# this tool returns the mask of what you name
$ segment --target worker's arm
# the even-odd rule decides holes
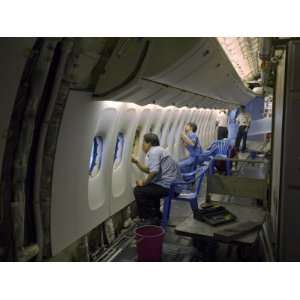
[[[185,145],[188,145],[195,146],[195,142],[190,139],[185,133],[182,133],[181,136],[181,138]]]
[[[143,180],[139,180],[135,183],[137,183],[137,186],[143,186],[149,184],[151,181],[152,183],[153,178],[160,172],[150,172],[147,177]]]
[[[250,128],[252,121],[252,119],[250,115],[249,118],[249,124],[248,128]]]
[[[149,173],[149,168],[144,164],[139,161],[136,157],[132,156],[132,163],[136,164],[139,169],[143,172],[149,174],[150,172]]]
[[[248,121],[249,125],[247,127],[247,131],[248,131],[251,125],[252,119],[249,113],[248,117]]]
[[[161,166],[161,158],[160,153],[156,153],[158,152],[154,153],[150,153],[148,157],[148,176],[143,180],[141,180],[137,181],[137,186],[142,186],[146,185],[150,183],[157,174],[158,176]]]

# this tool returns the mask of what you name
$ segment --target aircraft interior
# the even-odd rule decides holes
[[[295,127],[299,111],[300,39],[295,38],[217,37],[113,37],[49,38],[0,38],[0,98],[0,173],[0,261],[136,261],[140,241],[137,237],[138,215],[134,191],[136,184],[144,175],[132,161],[133,156],[144,162],[143,140],[146,133],[153,133],[159,138],[160,146],[167,150],[177,163],[189,156],[181,137],[187,123],[197,124],[196,134],[206,157],[195,169],[189,192],[196,200],[196,208],[189,197],[161,199],[162,224],[156,227],[164,232],[160,261],[300,261],[299,204],[299,144]],[[233,152],[239,128],[236,122],[242,105],[252,119],[248,134],[246,151]],[[196,219],[206,208],[225,208],[235,217],[233,221],[218,227]],[[218,116],[223,110],[228,115],[228,137],[218,141]],[[211,152],[212,145],[220,145],[221,141],[226,142],[227,152],[216,155]]]

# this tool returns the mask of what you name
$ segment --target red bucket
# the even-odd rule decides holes
[[[162,227],[153,225],[146,225],[136,229],[135,232],[137,251],[138,261],[147,262],[152,262],[161,261],[162,250],[162,246],[165,233],[165,231]]]

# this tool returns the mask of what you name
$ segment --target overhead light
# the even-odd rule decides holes
[[[259,42],[259,38],[237,37],[218,37],[217,39],[226,54],[231,62],[236,71],[243,81],[247,81],[252,80],[259,74],[258,59]]]

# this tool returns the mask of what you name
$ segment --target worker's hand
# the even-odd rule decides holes
[[[142,180],[137,180],[136,182],[136,186],[142,187],[143,185],[144,187],[144,181]]]
[[[138,160],[133,154],[131,158],[132,163],[137,164],[138,162]]]
[[[182,141],[186,135],[184,134],[186,133],[181,133],[180,138],[181,136]]]

